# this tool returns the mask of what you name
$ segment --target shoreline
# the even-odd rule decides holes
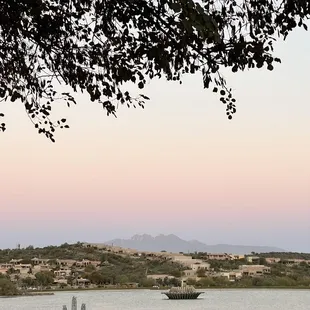
[[[50,296],[55,295],[55,293],[51,291],[44,291],[40,292],[32,292],[34,293],[30,292],[24,293],[18,295],[14,295],[10,296],[11,295],[5,296],[1,296],[0,294],[0,298],[13,298],[26,297],[43,296]]]
[[[68,289],[60,289],[50,290],[38,291],[41,292],[58,292],[76,292],[83,291],[81,292],[88,291],[131,291],[142,290],[161,291],[165,291],[170,289],[170,286],[169,288],[165,287],[157,289],[153,289],[148,287],[141,287],[139,288],[96,288],[74,289],[76,288]],[[222,286],[224,287],[204,287],[196,288],[196,290],[212,290],[216,289],[221,290],[225,289],[226,290],[250,289],[273,289],[278,290],[276,289],[303,290],[310,290],[310,286],[268,286],[246,287],[228,287]]]
[[[75,289],[62,289],[48,290],[33,292],[28,292],[23,294],[10,296],[0,296],[0,298],[8,298],[31,297],[52,296],[56,293],[64,292],[65,293],[74,292],[97,291],[128,291],[147,290],[158,291],[160,292],[168,290],[170,288],[166,288],[154,289],[145,287],[141,288],[97,288]],[[272,287],[268,286],[263,286],[259,287],[215,287],[197,288],[196,291],[207,290],[205,291],[212,290],[259,290],[263,289],[268,290],[310,290],[310,287],[304,286],[294,287],[296,286],[280,286],[276,287],[276,286]]]

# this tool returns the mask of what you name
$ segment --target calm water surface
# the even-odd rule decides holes
[[[69,310],[71,309],[71,300],[73,295],[77,297],[79,310],[81,303],[86,303],[87,310],[182,310],[252,310],[310,310],[310,290],[266,290],[262,289],[258,290],[251,289],[247,290],[217,290],[213,289],[211,290],[205,290],[201,298],[196,300],[169,300],[158,291],[145,290],[123,291],[93,291],[69,292],[59,292],[52,296],[43,296],[8,298],[0,298],[0,310],[62,310],[62,306],[66,304]]]

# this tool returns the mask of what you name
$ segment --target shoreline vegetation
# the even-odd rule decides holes
[[[151,288],[147,287],[141,287],[137,288],[89,288],[77,289],[73,288],[57,289],[43,291],[37,292],[31,292],[21,293],[17,295],[0,295],[0,298],[8,298],[29,297],[52,296],[56,293],[62,293],[60,292],[67,293],[73,292],[90,291],[132,291],[151,290],[155,290]],[[202,287],[196,288],[198,291],[203,290],[207,291],[210,290],[310,290],[310,286],[265,286],[233,287],[228,287],[222,286],[224,287]],[[156,290],[157,291],[165,291],[169,289],[168,287],[163,287]]]
[[[144,252],[131,250],[127,252],[117,247],[102,248],[90,247],[80,243],[70,245],[66,243],[60,246],[52,246],[41,248],[28,247],[24,249],[10,249],[0,250],[0,296],[42,296],[49,295],[59,292],[71,292],[91,290],[135,290],[146,289],[167,290],[174,286],[180,286],[182,280],[198,289],[310,289],[310,254],[304,253],[255,253],[239,256],[232,259],[208,259],[208,253],[193,253],[189,254],[161,252]]]
[[[38,293],[37,295],[51,295],[50,293],[68,292],[91,291],[130,291],[149,290],[164,291],[169,290],[170,287],[161,287],[158,289],[154,289],[147,287],[139,287],[137,288],[95,288],[73,289],[68,288],[62,289],[58,289],[47,291],[43,291]],[[229,290],[252,289],[273,289],[275,290],[282,289],[295,290],[293,289],[300,290],[310,290],[310,286],[258,286],[240,287],[236,287],[238,286],[232,287],[223,286],[221,287],[198,287],[200,288],[195,287],[195,289],[200,290]],[[29,295],[36,295],[36,293],[32,294],[30,291]]]

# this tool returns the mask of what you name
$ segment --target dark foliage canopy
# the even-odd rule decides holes
[[[126,82],[134,82],[139,89],[143,89],[147,81],[156,77],[181,82],[183,74],[201,72],[204,87],[219,93],[220,99],[226,106],[227,117],[231,119],[236,110],[235,100],[221,73],[222,67],[230,67],[233,72],[242,71],[247,68],[260,68],[265,66],[269,70],[273,70],[274,62],[281,62],[273,54],[273,42],[278,38],[285,38],[297,26],[307,28],[305,22],[310,12],[310,1],[304,0],[112,0],[0,0],[0,100],[20,101],[24,104],[26,112],[40,133],[44,134],[53,141],[56,127],[67,128],[66,119],[52,121],[51,110],[55,100],[65,100],[67,104],[76,103],[73,94],[79,91],[88,93],[91,101],[99,102],[108,113],[115,115],[117,104],[138,105],[143,106],[148,97],[142,94],[137,97],[126,91]],[[65,85],[71,92],[60,92],[58,84]],[[5,124],[0,122],[0,132],[5,130]]]

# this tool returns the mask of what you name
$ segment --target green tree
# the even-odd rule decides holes
[[[19,293],[15,285],[8,279],[4,277],[0,277],[0,296],[9,296],[18,295]]]
[[[204,268],[199,268],[196,273],[198,277],[205,277],[206,276],[206,272]]]
[[[176,287],[181,286],[181,280],[176,278],[170,278],[168,283],[170,286],[174,286]]]
[[[90,273],[96,270],[95,266],[91,264],[90,264],[86,266],[84,270],[86,273]]]
[[[216,285],[214,280],[212,280],[214,279],[209,277],[205,277],[199,280],[199,282],[200,286],[205,287],[211,287]]]
[[[187,285],[196,285],[197,281],[196,283],[196,279],[192,278],[188,278],[190,279],[187,279],[186,283],[187,281]]]
[[[269,70],[273,70],[275,62],[281,61],[273,55],[273,42],[279,37],[285,38],[297,26],[307,28],[304,22],[309,16],[310,10],[309,1],[270,1],[245,0],[239,3],[234,0],[221,1],[217,0],[162,0],[156,1],[102,0],[57,0],[53,1],[44,0],[24,1],[12,0],[1,2],[0,21],[0,99],[22,102],[35,127],[53,141],[56,127],[64,128],[68,127],[64,118],[54,122],[50,119],[54,100],[62,99],[69,105],[76,102],[70,91],[82,91],[87,93],[92,101],[100,103],[108,114],[115,114],[117,103],[143,106],[148,97],[143,94],[130,94],[123,84],[129,82],[135,83],[139,92],[150,79],[163,77],[168,80],[181,82],[183,74],[201,72],[204,88],[210,88],[213,84],[213,91],[219,93],[220,99],[226,106],[226,113],[230,119],[236,110],[235,100],[221,72],[221,68],[228,67],[234,72],[265,66]],[[66,85],[66,90],[58,93],[56,85]],[[5,131],[5,123],[0,123],[0,130]]]
[[[253,279],[252,277],[252,285],[255,286],[262,286],[263,284],[263,279],[258,277],[254,277]]]
[[[23,278],[22,281],[22,285],[28,287],[30,287],[35,286],[36,282],[35,279],[34,279],[30,277],[25,277],[27,278]]]
[[[129,282],[129,280],[128,276],[124,275],[119,275],[116,279],[117,283],[124,284]]]
[[[13,274],[17,271],[12,267],[10,267],[7,271],[7,273],[8,275]]]
[[[140,283],[142,287],[151,287],[155,285],[156,285],[156,281],[153,279],[146,278],[144,279],[140,282]]]
[[[72,287],[75,278],[73,276],[69,276],[67,279],[68,286],[69,285],[71,285]]]
[[[99,284],[103,284],[105,279],[103,275],[98,271],[93,271],[93,272],[87,275],[86,278],[90,280],[93,283],[99,285]]]
[[[54,282],[53,273],[45,271],[41,272],[39,272],[35,274],[36,279],[39,286],[45,287],[49,286]]]
[[[296,281],[293,279],[289,277],[285,276],[286,277],[281,277],[277,279],[276,284],[278,286],[283,286],[285,287],[294,286],[296,285]]]
[[[229,286],[230,284],[229,279],[228,281],[227,277],[218,276],[220,277],[215,277],[213,278],[217,286],[224,287]]]
[[[171,275],[174,277],[178,278],[182,276],[182,271],[181,271],[177,269],[173,270],[170,272],[170,276]]]

